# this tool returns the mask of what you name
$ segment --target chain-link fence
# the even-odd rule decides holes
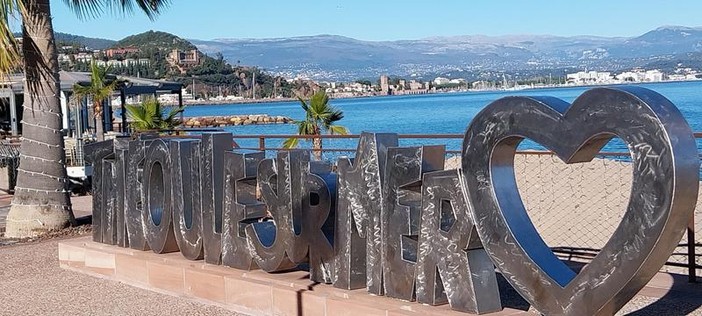
[[[631,164],[621,157],[611,156],[595,159],[589,163],[566,164],[551,153],[521,153],[515,158],[515,172],[519,190],[530,218],[544,240],[561,259],[579,262],[587,262],[595,256],[611,237],[621,221],[627,206],[631,192],[632,169]],[[701,246],[702,228],[702,200],[698,198],[698,202],[695,212],[694,223],[695,241],[691,248],[686,234],[662,271],[698,275],[702,264],[702,260],[696,254],[696,247]],[[689,270],[690,259],[694,260],[696,272]]]

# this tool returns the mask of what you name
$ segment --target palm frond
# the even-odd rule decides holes
[[[295,122],[298,126],[298,135],[315,135],[319,134],[317,125],[312,121],[308,120],[303,120],[305,121]]]
[[[329,106],[324,114],[321,118],[322,124],[323,125],[325,129],[327,129],[336,122],[341,120],[344,116],[342,111],[336,109],[330,106]]]
[[[103,5],[101,0],[64,0],[64,2],[76,15],[80,19],[84,20],[90,18],[94,18],[98,16],[103,13]]]
[[[91,97],[96,106],[94,115],[99,116],[102,111],[97,109],[97,105],[103,104],[105,100],[109,100],[118,84],[117,80],[109,80],[107,73],[109,69],[105,67],[100,66],[95,62],[91,62],[91,68],[90,83],[78,83],[74,84],[73,89],[74,94],[78,97],[84,98],[85,97]]]
[[[149,19],[154,20],[157,15],[164,9],[170,5],[170,0],[64,0],[64,3],[81,19],[94,18],[108,11],[114,13],[125,15],[133,13],[136,5]]]
[[[183,106],[171,108],[163,108],[158,100],[151,98],[145,101],[140,105],[130,105],[126,106],[127,114],[132,121],[130,125],[135,131],[152,130],[170,130],[182,124],[182,122],[176,117],[184,111],[185,107]]]
[[[327,131],[331,134],[339,134],[344,135],[349,133],[345,127],[336,125],[334,123],[344,118],[343,112],[329,104],[329,98],[323,90],[319,90],[313,95],[308,102],[297,96],[306,115],[305,120],[293,122],[298,125],[298,135],[320,135],[323,131]]]
[[[151,98],[143,102],[142,106],[147,116],[151,121],[152,129],[160,126],[160,122],[162,118],[161,115],[161,110],[160,103],[156,100]]]
[[[309,104],[303,99],[298,95],[297,97],[301,104],[303,111],[305,111],[307,119],[308,117],[309,119]]]
[[[0,76],[6,76],[16,69],[21,63],[22,58],[20,46],[13,33],[10,27],[10,19],[17,17],[20,12],[24,10],[23,2],[15,0],[0,0]]]
[[[132,127],[138,130],[149,130],[154,129],[151,118],[147,115],[146,110],[143,106],[137,105],[127,105],[125,106],[128,118],[132,121],[130,124]]]
[[[172,129],[182,124],[181,120],[180,120],[176,117],[183,112],[184,112],[185,106],[182,106],[178,107],[170,108],[167,112],[166,116],[161,120],[161,129]]]
[[[337,125],[333,125],[328,128],[330,134],[335,135],[345,135],[349,134],[349,132],[347,128],[343,126]]]
[[[297,148],[299,144],[299,139],[297,138],[289,138],[284,141],[282,147],[288,149]]]

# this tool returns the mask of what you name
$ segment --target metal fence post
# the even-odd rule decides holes
[[[696,249],[695,232],[694,213],[688,225],[687,230],[688,255],[688,281],[691,283],[697,283],[696,270],[697,266],[696,261]]]
[[[265,153],[265,137],[261,136],[260,138],[259,136],[259,149],[260,151],[264,151]]]

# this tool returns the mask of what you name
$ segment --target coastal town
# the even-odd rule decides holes
[[[540,88],[699,80],[702,76],[699,70],[682,64],[664,69],[637,67],[616,71],[590,70],[571,67],[572,71],[552,71],[538,75],[504,72],[491,74],[484,78],[458,74],[439,76],[395,75],[378,70],[375,77],[359,78],[352,80],[332,80],[316,79],[305,72],[277,72],[273,70],[265,70],[255,65],[242,65],[239,61],[230,64],[220,55],[210,56],[202,52],[190,42],[169,33],[150,31],[128,37],[123,40],[100,49],[91,49],[84,43],[73,43],[67,41],[59,47],[58,59],[62,69],[68,71],[88,71],[90,64],[94,62],[101,66],[108,67],[114,74],[180,82],[184,87],[182,99],[185,104],[218,104],[252,102],[270,102],[294,100],[299,96],[309,96],[312,92],[324,89],[331,98],[345,98],[399,95],[413,95],[454,92],[533,89]],[[161,102],[168,104],[177,103],[179,96],[164,94],[159,96]],[[127,104],[138,103],[139,99],[127,98]]]
[[[338,80],[320,79],[304,71],[295,72],[264,69],[257,65],[244,65],[239,61],[229,62],[220,54],[208,55],[199,50],[197,46],[186,40],[165,32],[149,31],[132,36],[98,49],[89,48],[88,44],[65,41],[59,48],[58,60],[63,70],[85,72],[93,62],[118,75],[180,82],[184,87],[182,96],[163,94],[158,97],[164,104],[176,104],[181,98],[184,104],[217,104],[259,102],[270,102],[294,100],[298,97],[309,97],[314,91],[325,90],[331,98],[345,98],[400,95],[414,95],[457,92],[502,90],[518,90],[542,88],[699,80],[702,76],[699,69],[680,63],[674,67],[659,68],[634,67],[609,72],[598,66],[594,70],[575,66],[552,70],[544,69],[539,75],[511,71],[493,72],[488,75],[470,75],[460,72],[441,75],[397,75],[378,69],[373,77]],[[140,97],[126,99],[127,104],[140,103]],[[120,100],[113,100],[114,105]]]
[[[455,78],[437,77],[432,80],[425,81],[412,79],[391,78],[386,75],[381,75],[375,84],[367,80],[359,80],[352,82],[340,82],[318,81],[300,78],[286,79],[292,81],[304,81],[318,89],[323,89],[333,98],[346,98],[380,96],[420,95],[424,94],[466,92],[510,90],[519,90],[545,88],[588,86],[597,86],[638,83],[674,82],[702,80],[702,74],[690,68],[681,68],[672,73],[665,73],[659,70],[649,70],[638,68],[618,73],[598,71],[581,71],[567,74],[558,78],[546,78],[539,81],[533,80],[526,83],[522,81],[491,81],[485,80],[471,81],[461,78]],[[185,103],[194,104],[240,103],[253,102],[269,102],[295,100],[292,98],[281,98],[253,99],[236,96],[228,96],[216,95],[207,99],[200,99],[193,95],[191,87],[186,87],[183,97]],[[174,95],[161,95],[161,101],[167,103],[175,103]]]

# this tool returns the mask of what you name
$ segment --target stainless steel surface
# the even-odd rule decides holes
[[[113,181],[115,181],[115,192],[114,192],[116,200],[116,244],[121,247],[128,247],[129,245],[128,235],[126,221],[128,215],[126,206],[127,186],[126,184],[128,159],[129,138],[115,138],[115,154],[114,161],[115,161],[113,177]]]
[[[317,282],[330,284],[334,282],[334,263],[333,232],[335,220],[334,207],[335,209],[337,175],[333,171],[333,166],[327,162],[311,161],[313,162],[300,161],[301,193],[301,209],[300,216],[294,219],[294,226],[297,237],[303,244],[297,246],[291,254],[292,261],[297,263],[308,262],[310,280]]]
[[[294,227],[294,216],[301,217],[301,181],[300,164],[309,161],[309,151],[293,150],[278,153],[276,158],[262,160],[258,167],[257,177],[261,192],[262,201],[267,205],[272,220],[252,223],[245,228],[250,252],[256,264],[265,271],[270,272],[291,269],[297,265],[290,257],[297,247],[305,247],[305,241],[297,237]]]
[[[174,139],[169,141],[171,162],[172,163],[171,180],[172,215],[175,237],[178,247],[185,258],[192,260],[201,260],[204,256],[202,234],[202,201],[199,188],[201,183],[200,165],[201,161],[200,150],[200,141],[193,139]]]
[[[117,189],[116,185],[117,181],[117,173],[115,160],[110,158],[104,158],[102,162],[102,170],[101,174],[103,191],[102,196],[102,229],[103,243],[113,245],[117,244],[117,238],[116,234],[118,229],[117,227],[117,197],[116,195]]]
[[[416,272],[416,290],[418,302],[431,305],[439,305],[449,303],[452,309],[467,312],[479,314],[494,312],[502,309],[494,266],[481,244],[476,230],[472,222],[470,208],[461,191],[458,169],[425,173],[422,181],[421,224],[418,245]]]
[[[127,173],[126,184],[126,216],[125,221],[127,228],[128,243],[130,248],[138,250],[149,250],[144,234],[144,227],[142,221],[142,213],[145,203],[143,185],[143,168],[146,155],[146,147],[154,140],[148,139],[145,140],[140,139],[129,142]]]
[[[109,243],[114,243],[110,240],[103,240],[103,236],[105,228],[103,223],[105,215],[105,210],[103,206],[103,195],[105,191],[103,187],[103,179],[102,175],[103,169],[103,159],[113,154],[114,152],[114,144],[112,140],[107,141],[92,143],[85,146],[85,157],[87,162],[93,165],[92,188],[92,194],[93,210],[94,210],[92,219],[93,241]]]
[[[174,231],[173,219],[173,203],[171,186],[172,182],[173,166],[168,143],[162,139],[155,139],[148,147],[144,164],[143,185],[145,197],[145,206],[141,214],[142,222],[144,229],[144,235],[148,245],[156,253],[165,253],[174,252],[179,250]]]
[[[638,87],[595,88],[584,93],[571,104],[555,98],[545,97],[507,97],[491,103],[475,117],[466,132],[463,147],[463,187],[472,206],[472,214],[484,247],[496,266],[517,291],[541,313],[550,315],[571,314],[585,315],[614,314],[644,286],[666,261],[679,242],[694,208],[698,191],[699,160],[693,135],[687,123],[672,103],[653,91]],[[556,153],[564,162],[573,163],[589,161],[615,134],[628,144],[634,172],[630,200],[624,217],[611,238],[597,256],[577,274],[554,256],[531,223],[519,195],[514,176],[513,161],[516,148],[525,137],[540,143]]]
[[[205,262],[212,264],[220,264],[222,247],[221,243],[222,223],[223,194],[224,184],[224,152],[232,149],[232,137],[231,133],[221,132],[210,132],[202,134],[201,145],[201,176],[202,222],[202,233],[204,249],[204,256]]]
[[[644,286],[669,257],[681,238],[697,199],[699,162],[693,135],[677,109],[662,96],[640,87],[590,89],[572,104],[549,97],[511,97],[495,101],[477,115],[465,134],[461,171],[444,169],[444,147],[398,148],[398,134],[361,134],[355,159],[340,158],[335,171],[330,163],[310,162],[309,151],[280,151],[275,159],[264,159],[263,152],[233,151],[230,133],[205,133],[200,140],[179,138],[151,139],[149,135],[128,143],[124,139],[93,144],[87,147],[94,168],[95,240],[160,253],[180,250],[186,258],[244,269],[260,267],[268,272],[309,267],[311,280],[348,289],[367,288],[368,292],[434,305],[449,303],[454,310],[485,314],[502,309],[493,264],[526,300],[543,314],[614,314]],[[630,146],[633,174],[631,197],[623,220],[596,257],[577,274],[557,258],[541,238],[525,210],[515,181],[514,156],[518,144],[526,137],[544,145],[568,163],[590,161],[615,134]],[[257,201],[257,183],[262,199]]]
[[[264,158],[264,153],[259,151],[249,151],[235,150],[224,153],[224,168],[225,175],[224,184],[224,199],[222,245],[222,265],[244,270],[250,270],[256,268],[249,250],[245,230],[248,225],[258,221],[266,216],[266,205],[256,199],[256,177],[258,165]]]
[[[340,158],[337,163],[338,181],[337,219],[334,235],[336,269],[334,287],[346,289],[355,289],[366,287],[369,292],[378,295],[383,295],[382,274],[382,261],[381,252],[382,242],[380,217],[384,207],[382,187],[385,175],[384,168],[388,147],[398,147],[398,134],[384,134],[363,132],[360,137],[355,157],[353,161],[347,158]]]
[[[444,169],[445,153],[445,146],[402,147],[389,147],[387,153],[387,159],[384,166],[385,176],[383,187],[383,202],[385,206],[381,213],[382,253],[383,276],[385,296],[411,301],[415,299],[415,267],[417,255],[417,240],[419,232],[422,194],[422,177],[424,173]]]

